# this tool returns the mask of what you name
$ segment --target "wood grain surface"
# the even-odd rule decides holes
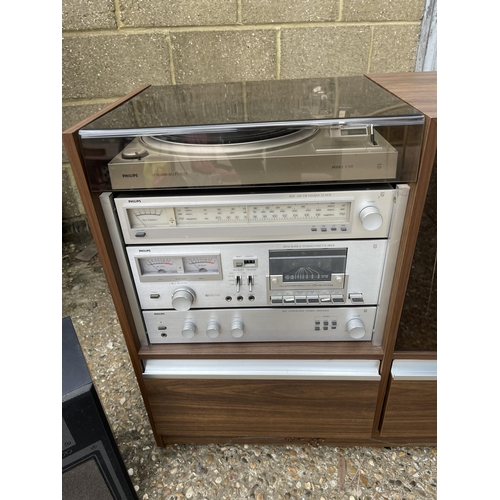
[[[266,436],[319,438],[370,439],[379,381],[315,381],[293,380],[186,380],[144,379],[157,431],[164,435],[215,436]]]
[[[437,381],[416,381],[392,380],[390,386],[380,434],[381,437],[437,437]]]
[[[420,111],[431,119],[437,119],[437,72],[414,72],[416,73],[371,74],[365,75],[370,79]]]

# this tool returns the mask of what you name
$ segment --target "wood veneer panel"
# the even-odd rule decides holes
[[[371,74],[365,75],[370,79],[398,97],[411,105],[423,113],[431,119],[437,119],[437,72],[415,72],[413,73],[403,73]]]
[[[407,437],[405,438],[437,436],[437,381],[417,381],[391,380],[388,396],[380,433],[380,438]]]
[[[403,308],[415,248],[437,149],[437,72],[432,72],[418,73],[376,74],[365,75],[379,85],[422,112],[426,117],[422,153],[417,181],[410,183],[410,191],[405,219],[402,232],[399,255],[397,260],[386,325],[384,331],[383,347],[384,353],[380,370],[381,378],[380,390],[374,423],[374,435],[379,432],[390,374],[397,334]],[[420,359],[417,352],[412,354],[415,359]]]
[[[398,351],[393,354],[393,359],[404,359],[427,360],[437,360],[437,352],[426,352],[404,351]]]
[[[99,200],[99,193],[92,193],[90,189],[84,166],[78,130],[135,96],[150,85],[146,85],[137,89],[120,99],[104,108],[63,132],[62,138],[87,218],[88,223],[110,291],[126,344],[141,392],[145,396],[145,391],[142,376],[142,364],[138,356],[138,352],[140,345],[124,287],[105,220]],[[160,435],[156,432],[153,419],[149,418],[157,444],[161,446],[162,442]],[[147,412],[151,415],[147,398],[143,397]]]
[[[372,439],[358,438],[343,439],[342,437],[327,438],[291,437],[267,436],[233,436],[229,435],[217,436],[206,435],[193,437],[188,435],[161,435],[163,445],[180,444],[228,444],[232,443],[237,444],[255,444],[294,445],[302,445],[317,446],[321,445],[330,446],[408,446],[436,446],[437,442],[436,437],[426,437],[396,438],[384,439],[372,436]]]
[[[144,346],[139,350],[139,358],[144,359],[191,359],[195,358],[204,359],[341,359],[382,359],[383,352],[381,347],[374,347],[368,342],[297,342],[281,343],[243,343],[213,344],[168,344]]]
[[[346,440],[370,440],[379,381],[318,381],[290,380],[182,380],[144,379],[157,430],[164,436],[193,436],[192,442],[198,442],[198,437],[208,436],[259,437],[304,438],[310,439],[333,438]]]

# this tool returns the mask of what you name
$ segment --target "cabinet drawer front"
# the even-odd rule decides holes
[[[220,379],[171,379],[145,378],[145,385],[157,432],[166,436],[226,436],[337,438],[369,439],[371,435],[379,383],[378,381],[276,380]]]
[[[387,438],[394,437],[437,437],[437,362],[424,360],[397,360],[393,363],[387,401],[381,428],[381,437]]]

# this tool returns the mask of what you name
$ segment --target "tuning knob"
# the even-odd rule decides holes
[[[351,338],[355,339],[359,339],[363,338],[366,332],[365,329],[364,325],[361,319],[355,318],[353,318],[346,323],[347,330]]]
[[[218,322],[214,320],[210,320],[207,326],[207,328],[206,333],[208,337],[214,339],[218,337],[220,333],[220,326]]]
[[[195,298],[195,292],[191,289],[186,287],[186,288],[177,289],[172,296],[172,306],[178,311],[185,311],[189,310]]]
[[[378,209],[374,206],[369,206],[362,209],[359,214],[359,217],[363,226],[367,230],[372,231],[378,229],[382,224],[383,218]]]
[[[181,333],[184,338],[193,338],[195,334],[196,330],[196,326],[195,323],[189,320],[186,320],[185,322]]]
[[[236,338],[242,337],[244,333],[244,325],[242,321],[238,319],[234,319],[231,325],[231,335]]]

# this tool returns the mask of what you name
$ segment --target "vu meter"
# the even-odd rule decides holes
[[[217,258],[217,256],[198,256],[194,257],[184,257],[182,261],[185,273],[219,273],[219,268]]]
[[[166,226],[168,225],[168,217],[166,208],[155,207],[150,208],[144,208],[127,210],[131,228]]]
[[[136,257],[137,265],[142,281],[166,281],[188,279],[221,279],[220,254],[214,254],[212,255],[165,256],[152,256],[144,257],[140,256]]]

